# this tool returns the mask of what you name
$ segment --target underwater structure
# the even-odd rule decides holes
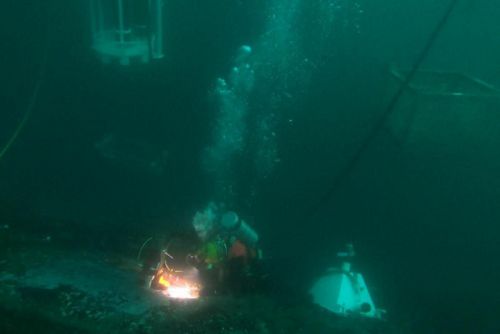
[[[398,142],[412,152],[421,151],[427,154],[431,149],[440,155],[444,154],[448,155],[460,156],[466,153],[471,156],[475,156],[481,153],[485,156],[489,155],[490,150],[495,150],[500,140],[496,126],[497,111],[500,105],[500,90],[492,85],[472,76],[457,72],[422,70],[416,72],[413,79],[402,93],[396,112],[390,118],[388,123],[392,134]],[[389,72],[389,90],[391,94],[401,83],[407,74],[405,70],[394,67]]]
[[[116,61],[122,65],[128,65],[137,60],[143,63],[147,63],[152,59],[160,59],[164,57],[163,50],[164,29],[163,0],[151,0],[147,1],[135,0],[89,0],[92,40],[92,46],[104,63],[110,63]]]

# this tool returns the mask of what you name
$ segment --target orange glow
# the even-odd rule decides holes
[[[159,288],[163,290],[163,294],[169,298],[182,299],[196,299],[200,297],[200,286],[197,284],[189,281],[171,272],[166,272],[160,269],[157,274]]]
[[[162,286],[166,288],[168,288],[170,286],[170,282],[169,281],[165,279],[164,275],[163,275],[161,276],[160,277],[158,283]]]

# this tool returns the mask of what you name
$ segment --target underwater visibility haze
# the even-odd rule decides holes
[[[0,17],[0,332],[10,333],[500,333],[500,155],[500,5],[494,0],[78,0],[2,1]]]

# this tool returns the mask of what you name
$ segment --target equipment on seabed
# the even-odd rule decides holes
[[[180,261],[172,255],[169,249],[172,244],[172,241],[168,244],[166,249],[161,250],[160,261],[147,281],[147,287],[152,289],[161,291],[167,298],[174,299],[199,299],[202,287],[200,281],[198,270],[193,266],[189,265],[187,261],[181,260]],[[185,256],[180,256],[182,260]]]
[[[337,253],[337,257],[342,258],[342,263],[340,268],[331,268],[321,277],[314,283],[310,291],[313,297],[313,302],[334,313],[344,316],[359,316],[371,318],[381,319],[384,311],[376,308],[362,275],[351,270],[351,260],[355,254],[354,249],[352,244],[348,244],[346,251]]]
[[[129,65],[131,61],[137,59],[144,63],[148,63],[152,59],[159,59],[164,57],[163,50],[164,28],[163,0],[89,0],[92,38],[93,47],[105,64],[117,60],[122,65]]]

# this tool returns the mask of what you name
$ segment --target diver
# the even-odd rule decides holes
[[[220,206],[211,203],[201,212],[196,212],[192,224],[201,244],[195,253],[188,255],[188,261],[200,270],[201,279],[204,287],[203,294],[233,293],[237,294],[249,292],[255,287],[257,274],[255,275],[258,262],[262,257],[262,252],[258,245],[259,238],[257,233],[233,211],[223,211]]]

